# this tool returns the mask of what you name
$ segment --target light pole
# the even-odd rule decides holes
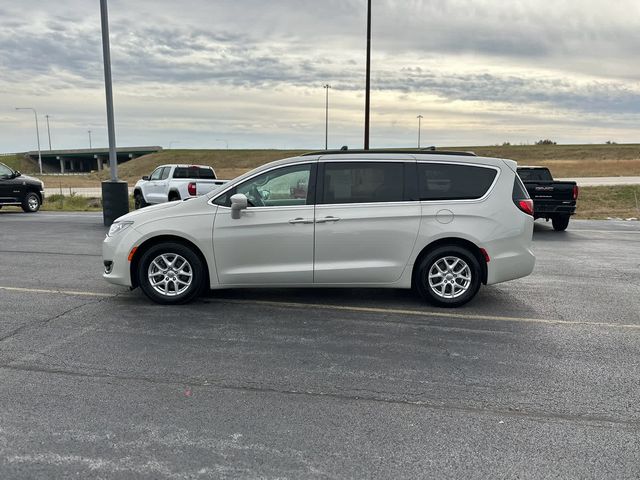
[[[418,121],[418,144],[417,142],[418,149],[420,148],[421,144],[421,121],[423,117],[422,115],[418,115],[417,117]]]
[[[367,42],[366,65],[365,109],[365,120],[364,143],[364,149],[369,150],[369,137],[370,129],[369,125],[370,121],[370,71],[371,49],[371,0],[368,0],[367,21]]]
[[[91,135],[92,131],[90,130],[86,131],[88,132],[89,142],[89,148],[91,151],[92,147],[92,139]]]
[[[117,180],[117,159],[112,84],[108,16],[107,0],[100,0],[101,25],[104,71],[106,105],[109,151],[110,181],[102,181],[103,213],[103,221],[105,226],[110,226],[115,220],[129,211],[128,184]]]
[[[322,87],[326,90],[326,98],[325,119],[325,150],[328,150],[328,119],[329,97],[329,89],[332,87],[328,84],[326,84]]]
[[[50,115],[46,114],[45,116],[46,118],[47,128],[49,145],[49,149],[50,151],[52,150],[51,143],[51,139],[49,121]]]
[[[217,142],[224,142],[227,150],[229,149],[229,145],[227,140],[225,139],[216,139]]]
[[[39,132],[37,113],[35,109],[31,107],[16,107],[16,110],[29,110],[33,111],[35,120],[36,127],[37,141],[38,153],[39,169],[41,175],[42,173],[42,161],[40,145]]]

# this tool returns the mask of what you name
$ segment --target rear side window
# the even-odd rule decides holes
[[[419,200],[449,200],[478,199],[485,195],[491,186],[497,174],[496,169],[465,165],[430,163],[418,163],[419,187]]]
[[[215,176],[213,170],[209,168],[199,167],[176,167],[174,173],[173,178],[182,179],[215,179]]]
[[[528,199],[530,198],[528,193],[522,182],[521,178],[517,175],[515,175],[513,188],[512,193],[512,198],[515,202],[517,200]]]
[[[404,164],[400,162],[391,163],[377,162],[343,162],[339,163],[326,163],[324,168],[322,204],[387,202],[404,201]]]

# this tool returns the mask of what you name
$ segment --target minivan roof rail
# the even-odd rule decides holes
[[[387,154],[389,153],[394,154],[424,154],[447,155],[470,156],[476,156],[475,152],[465,151],[436,150],[435,147],[421,148],[404,148],[396,149],[392,148],[388,149],[372,149],[366,150],[362,149],[352,150],[344,149],[344,147],[339,150],[325,150],[309,152],[301,155],[303,156],[322,155],[349,154],[378,154],[382,153]]]

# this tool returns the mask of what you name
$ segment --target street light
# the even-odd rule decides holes
[[[418,144],[417,142],[418,149],[420,148],[421,144],[421,122],[422,118],[425,118],[421,115],[419,115],[417,116],[418,122]]]
[[[39,132],[37,113],[35,109],[31,107],[16,107],[16,110],[29,110],[33,111],[35,120],[36,127],[37,141],[38,153],[39,167],[40,173],[42,176],[42,161],[40,145]]]
[[[217,142],[224,142],[226,146],[227,151],[229,149],[229,145],[227,140],[225,139],[216,139]]]
[[[365,120],[364,143],[364,149],[369,150],[369,137],[370,129],[369,125],[370,121],[370,71],[371,49],[371,0],[368,0],[367,21],[367,42],[366,65],[366,76],[365,99]]]
[[[88,132],[89,142],[89,148],[91,151],[92,147],[92,139],[91,135],[92,131],[90,130],[86,131]]]
[[[49,121],[50,115],[48,114],[45,115],[46,119],[47,127],[49,146],[49,150],[51,151],[52,150],[51,143],[51,139]]]
[[[117,158],[115,132],[111,67],[107,0],[100,0],[101,25],[106,103],[109,151],[110,181],[102,181],[103,215],[104,226],[109,226],[119,217],[129,212],[128,182],[118,181],[117,174]]]
[[[328,84],[326,84],[322,87],[326,90],[326,105],[325,114],[326,112],[325,119],[325,150],[328,150],[328,123],[329,93],[329,89],[332,87]]]

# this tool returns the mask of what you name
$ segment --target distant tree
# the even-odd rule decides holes
[[[507,142],[503,142],[502,146],[509,146],[511,145],[510,142],[506,141]]]
[[[614,141],[609,140],[605,142],[605,144],[610,145],[614,145],[617,143]]]
[[[539,140],[534,143],[537,145],[554,145],[558,144],[556,142],[549,139],[545,139],[543,140]]]

